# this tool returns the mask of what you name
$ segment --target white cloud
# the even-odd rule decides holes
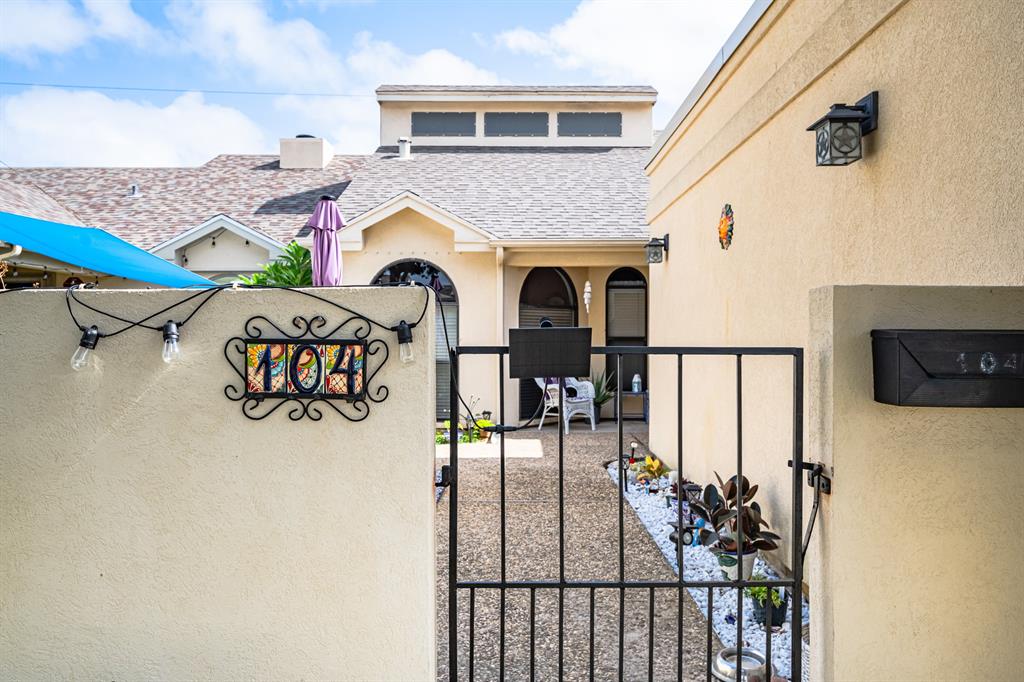
[[[650,84],[659,90],[659,104],[655,110],[656,124],[663,124],[678,106],[750,6],[752,0],[718,0],[714,2],[693,2],[654,0],[582,0],[568,19],[540,33],[520,27],[499,33],[495,38],[495,45],[514,53],[530,55],[550,63],[565,71],[578,71],[605,84]]]
[[[248,80],[268,84],[321,91],[335,91],[344,72],[341,60],[331,48],[326,35],[305,18],[274,22],[263,5],[249,2],[177,2],[168,9],[168,16],[174,25],[184,46],[201,58],[218,66],[226,76],[243,76]]]
[[[93,21],[95,36],[113,40],[122,40],[137,46],[150,46],[161,41],[157,31],[145,20],[133,11],[129,0],[83,0],[83,5]]]
[[[366,93],[366,98],[323,98],[281,97],[274,103],[278,110],[288,112],[298,124],[303,124],[330,139],[338,151],[366,153],[376,148],[379,142],[378,106],[372,94],[377,86],[384,83],[411,84],[491,84],[500,82],[498,76],[446,50],[434,49],[418,54],[406,53],[388,41],[375,40],[370,33],[364,32],[356,36],[353,50],[344,61],[344,73],[339,79],[347,92]]]
[[[70,3],[63,0],[6,0],[0,4],[0,53],[21,61],[30,61],[39,53],[64,53],[81,46],[89,40],[91,30],[89,25]]]
[[[153,46],[161,42],[158,32],[147,22],[133,11],[129,0],[83,0],[83,10],[79,11],[66,0],[3,0],[0,4],[0,52],[19,61],[31,63],[41,54],[62,54],[83,46],[95,39],[121,40],[137,45]]]
[[[221,153],[255,153],[269,151],[263,132],[253,121],[235,109],[207,103],[199,93],[185,93],[164,107],[144,102],[110,98],[97,92],[73,92],[50,88],[34,88],[0,100],[0,158],[12,165],[75,166],[165,166],[198,165]]]

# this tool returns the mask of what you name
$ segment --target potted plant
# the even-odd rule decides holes
[[[779,627],[783,625],[786,619],[786,613],[788,606],[788,592],[781,588],[770,588],[765,586],[747,587],[744,592],[753,602],[753,615],[756,622],[762,623],[767,627]],[[769,623],[766,618],[767,614],[766,603],[770,596],[772,604],[771,622]],[[753,576],[754,580],[767,580],[766,576],[760,573]]]
[[[604,371],[589,379],[594,387],[594,396],[593,400],[595,407],[595,418],[598,423],[601,419],[602,406],[614,398],[616,391],[614,381],[614,372],[608,374]]]
[[[724,576],[729,580],[737,580],[739,559],[742,555],[743,571],[742,579],[748,580],[752,574],[754,561],[758,550],[770,551],[778,548],[777,542],[782,538],[768,530],[768,523],[762,517],[760,505],[752,500],[759,486],[751,486],[747,478],[743,477],[740,483],[739,495],[743,500],[737,509],[737,483],[735,475],[725,483],[716,472],[719,488],[709,485],[704,490],[701,502],[692,504],[692,509],[705,523],[699,534],[700,542],[716,554]],[[737,534],[742,527],[742,547],[737,547]]]

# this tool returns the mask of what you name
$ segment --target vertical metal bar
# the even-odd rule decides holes
[[[793,458],[792,481],[792,512],[791,563],[794,580],[791,633],[791,680],[802,680],[802,588],[803,560],[801,548],[802,541],[803,507],[803,490],[801,486],[803,455],[803,350],[797,350],[793,357]]]
[[[626,486],[626,477],[623,459],[623,435],[621,390],[615,392],[616,407],[617,436],[615,457],[619,463],[619,491],[618,521],[619,531],[618,535],[619,553],[619,613],[618,662],[618,679],[622,681],[624,673],[624,660],[625,594],[623,584],[625,580],[624,523],[624,493]],[[616,353],[616,380],[621,388],[622,357],[621,353]]]
[[[504,434],[499,434],[500,474],[500,572],[499,645],[499,680],[504,681],[505,677],[506,602],[506,467]],[[505,424],[504,375],[504,355],[499,352],[499,423]]]
[[[564,663],[564,610],[565,560],[564,493],[564,437],[568,422],[565,418],[564,393],[565,388],[564,377],[558,377],[558,412],[559,416],[558,433],[558,514],[559,536],[559,583],[558,596],[559,600],[558,623],[558,680],[563,679]]]
[[[469,681],[473,682],[475,677],[475,588],[471,587],[469,597],[469,620]]]
[[[743,552],[744,537],[743,528],[743,500],[744,494],[742,482],[743,478],[743,438],[742,427],[743,423],[742,406],[742,355],[737,354],[736,359],[736,429],[737,443],[736,494],[737,529],[736,540],[737,580],[742,580],[744,575]],[[738,654],[736,658],[736,680],[744,680],[743,669],[744,648],[743,637],[743,589],[737,585],[735,589],[737,594],[736,643]]]
[[[535,626],[536,604],[536,588],[531,586],[530,591],[530,672],[530,682],[535,682]]]
[[[683,619],[684,597],[684,550],[682,542],[683,524],[682,506],[683,492],[682,474],[683,466],[683,446],[682,435],[683,413],[683,354],[677,354],[677,363],[677,475],[676,493],[677,509],[677,561],[679,585],[677,589],[677,682],[683,682]]]
[[[766,669],[766,679],[770,680],[773,676],[772,651],[772,611],[773,609],[772,598],[775,588],[769,588],[768,597],[765,604],[765,623],[764,623],[766,639],[765,650],[765,656],[768,667]]]
[[[459,358],[457,350],[451,353],[450,374],[451,387],[450,396],[450,428],[449,432],[450,450],[449,517],[448,597],[449,603],[449,678],[451,682],[456,682],[458,678],[458,610],[457,587],[458,525],[457,521],[458,499],[458,378]]]
[[[714,596],[714,588],[708,587],[708,608],[706,630],[706,678],[707,682],[713,682],[712,677],[712,652],[713,630],[712,626],[713,620]]]
[[[649,682],[654,682],[654,616],[655,594],[654,587],[649,587],[649,594],[648,632],[648,678]]]
[[[590,586],[589,595],[589,681],[594,682],[595,670],[595,588]]]

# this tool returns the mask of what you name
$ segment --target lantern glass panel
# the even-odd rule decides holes
[[[650,264],[661,263],[663,258],[663,246],[659,243],[649,243],[646,245],[647,261]]]
[[[831,144],[830,156],[832,165],[846,165],[861,159],[861,126],[859,121],[829,121]]]

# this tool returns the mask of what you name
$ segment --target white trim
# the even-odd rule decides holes
[[[258,231],[243,224],[224,214],[218,214],[200,224],[181,233],[170,239],[165,241],[150,249],[151,253],[172,262],[176,260],[176,251],[192,244],[209,234],[218,230],[224,229],[237,235],[268,250],[269,254],[269,259],[273,260],[282,254],[285,247],[282,243]]]
[[[490,243],[495,246],[500,246],[510,250],[518,248],[535,250],[540,249],[555,249],[574,248],[585,249],[589,248],[605,250],[627,248],[625,249],[641,248],[647,244],[649,237],[635,238],[592,240],[567,239],[563,240],[557,239],[535,240],[495,240]]]
[[[728,60],[771,5],[774,0],[754,0],[751,6],[719,51],[715,55],[710,64],[686,97],[651,148],[645,160],[645,168],[649,167],[702,96]]]
[[[485,252],[491,250],[492,235],[471,223],[407,190],[359,215],[336,233],[341,251],[362,251],[364,247],[363,231],[405,209],[412,210],[453,231],[456,252]],[[304,246],[311,246],[312,237],[308,236],[299,241]]]

